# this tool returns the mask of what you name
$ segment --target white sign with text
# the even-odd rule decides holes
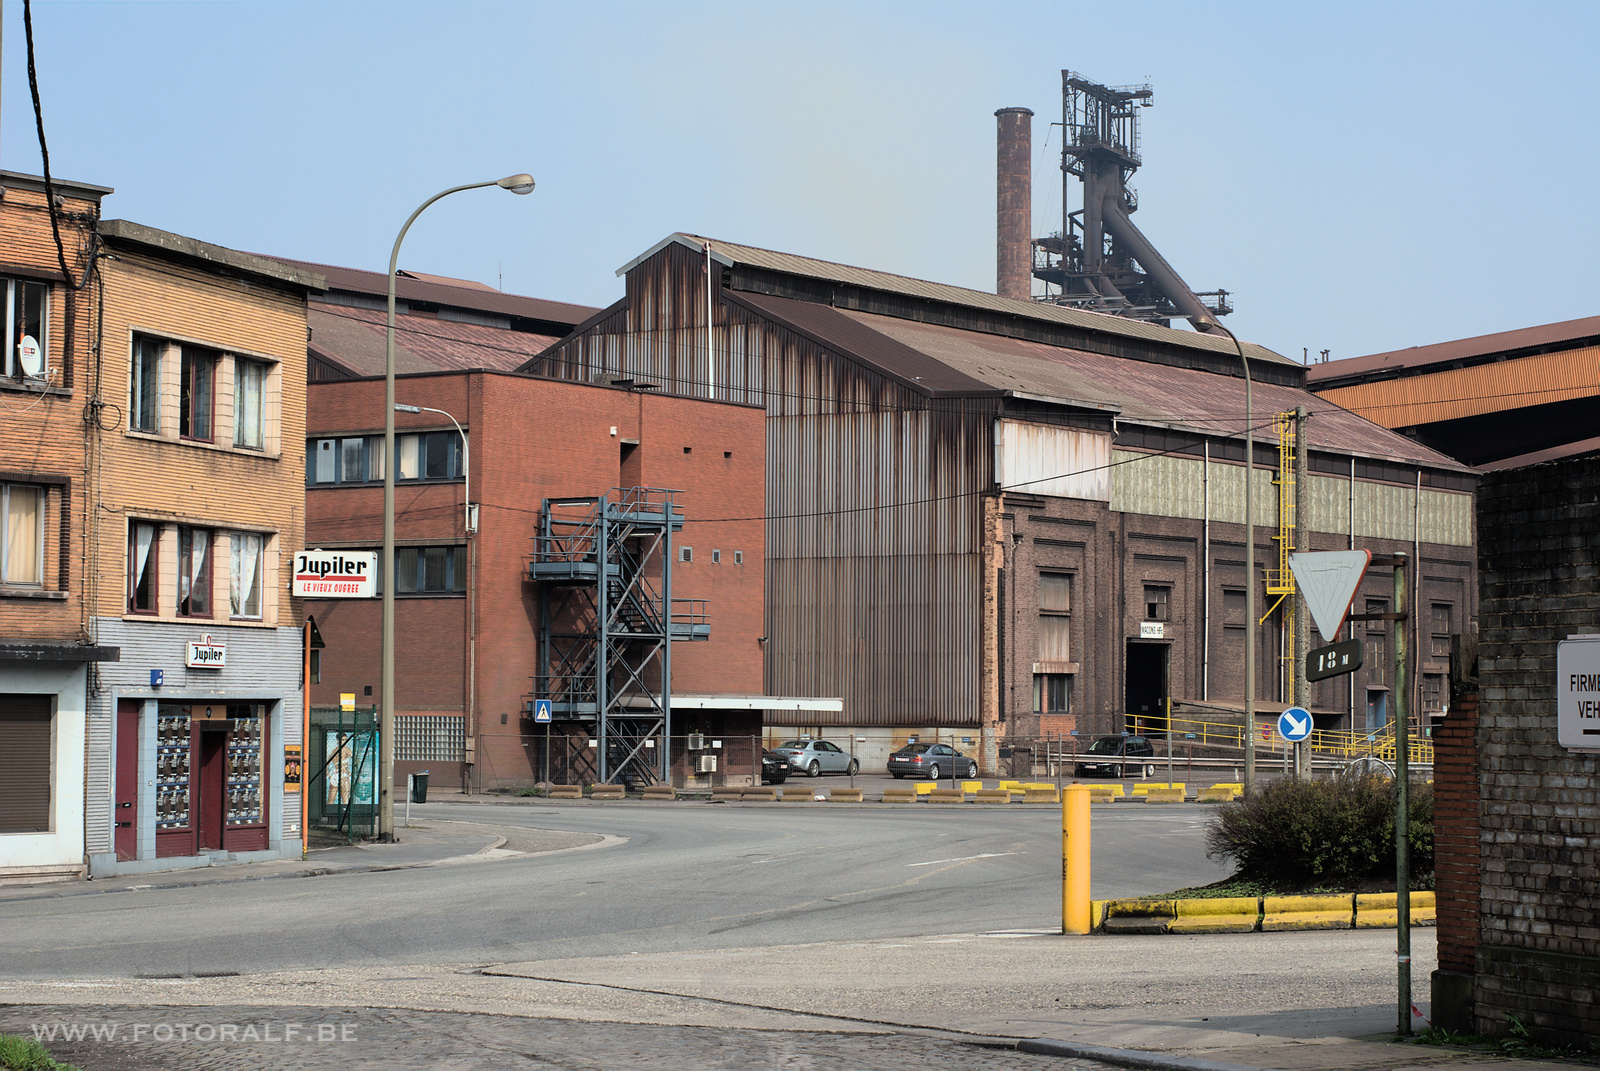
[[[1556,682],[1558,743],[1566,749],[1600,751],[1600,636],[1581,636],[1557,642],[1557,678]]]
[[[377,551],[337,551],[305,550],[295,554],[292,592],[293,596],[303,598],[371,598],[376,597]]]

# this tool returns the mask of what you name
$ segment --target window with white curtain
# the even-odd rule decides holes
[[[0,484],[0,516],[3,520],[3,529],[0,533],[0,582],[11,585],[40,586],[43,580],[43,530],[45,493],[42,487],[17,484]]]
[[[157,609],[159,546],[157,525],[133,521],[129,529],[128,566],[128,610],[132,613],[156,613]]]
[[[233,618],[258,618],[262,617],[263,559],[264,537],[255,533],[234,532],[231,537],[230,613]]]
[[[211,558],[212,533],[208,529],[179,526],[178,531],[178,616],[211,618],[211,585],[212,581]]]
[[[261,449],[265,447],[264,428],[265,391],[267,364],[235,357],[235,445]]]

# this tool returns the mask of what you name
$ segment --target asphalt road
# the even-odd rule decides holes
[[[414,823],[448,818],[492,825],[591,832],[617,839],[584,851],[522,856],[469,866],[0,902],[6,976],[15,981],[197,976],[373,966],[484,963],[695,951],[1007,930],[1052,931],[1060,924],[1060,810],[1053,807],[981,807],[805,805],[801,808],[696,803],[616,807],[439,803],[413,808]],[[1092,895],[1099,898],[1155,893],[1216,880],[1226,872],[1204,857],[1203,826],[1210,812],[1199,808],[1119,805],[1094,810]]]

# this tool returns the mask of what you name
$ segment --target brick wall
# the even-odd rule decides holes
[[[1478,508],[1481,592],[1478,747],[1480,768],[1481,936],[1476,952],[1474,997],[1477,1028],[1487,1034],[1504,1034],[1513,1015],[1542,1038],[1579,1045],[1600,1043],[1600,790],[1600,755],[1569,752],[1556,743],[1556,643],[1570,634],[1600,632],[1600,458],[1587,458],[1486,475],[1480,485]]]

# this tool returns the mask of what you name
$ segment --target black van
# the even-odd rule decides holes
[[[1154,750],[1148,739],[1137,736],[1103,736],[1096,739],[1075,765],[1075,776],[1140,777],[1147,779],[1155,775]]]

